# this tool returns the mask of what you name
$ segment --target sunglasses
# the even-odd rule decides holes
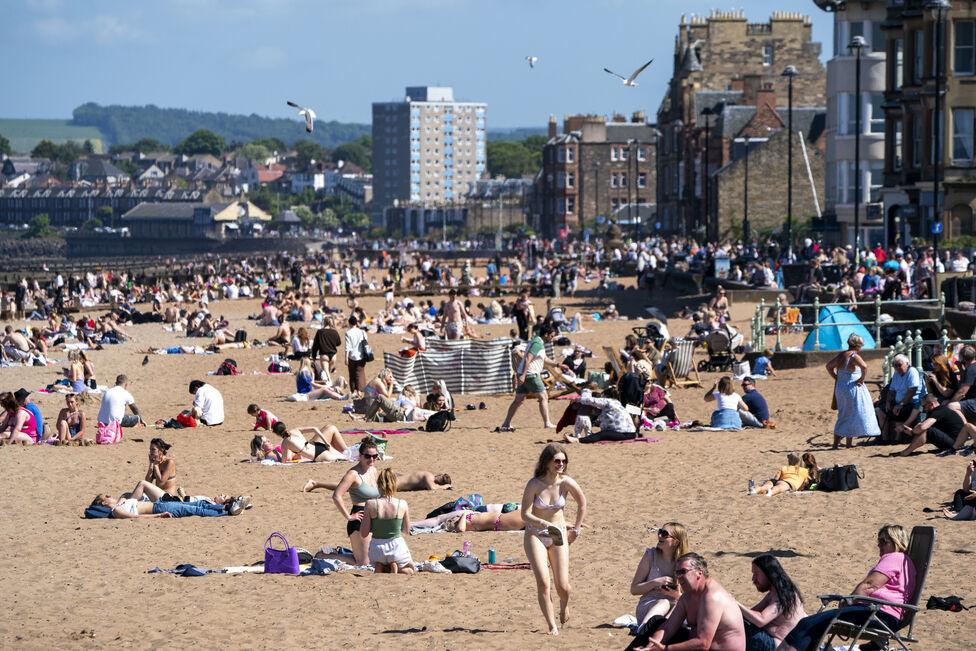
[[[361,456],[367,459],[371,459],[375,460],[378,459],[380,455],[378,453],[376,454],[362,454]]]
[[[683,576],[689,572],[693,570],[689,568],[681,568],[676,570],[675,571],[675,577],[679,577]]]
[[[657,532],[658,537],[665,538],[674,538],[674,537],[670,532],[665,529],[661,528]]]
[[[553,459],[552,462],[557,465],[566,465],[568,464],[568,460],[564,459]]]

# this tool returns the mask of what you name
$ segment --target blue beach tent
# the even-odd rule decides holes
[[[859,323],[858,317],[848,308],[841,305],[826,305],[819,310],[819,350],[826,351],[838,351],[847,349],[847,339],[852,334],[856,334],[862,337],[864,341],[864,349],[876,349],[876,342],[867,328]],[[814,332],[812,329],[804,341],[803,351],[814,351]]]

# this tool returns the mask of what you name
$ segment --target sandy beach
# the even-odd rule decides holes
[[[245,463],[253,420],[244,412],[248,402],[258,402],[290,425],[336,424],[342,431],[360,426],[341,413],[342,402],[288,403],[281,399],[295,390],[293,376],[251,375],[267,367],[268,348],[228,351],[246,375],[207,378],[225,355],[150,356],[149,365],[141,365],[145,347],[207,342],[181,339],[154,324],[132,327],[136,341],[92,353],[100,384],[108,384],[122,371],[130,376],[130,389],[148,422],[173,417],[192,400],[186,389],[190,379],[207,379],[224,394],[227,418],[221,427],[178,430],[133,429],[119,446],[0,448],[0,566],[6,614],[0,622],[0,645],[7,648],[387,648],[458,649],[519,648],[622,649],[630,640],[626,630],[609,628],[611,620],[635,609],[628,587],[644,548],[656,543],[655,528],[671,519],[687,524],[692,549],[707,557],[712,575],[744,603],[760,599],[750,580],[751,557],[772,550],[803,591],[808,613],[819,609],[818,594],[850,592],[876,561],[875,533],[883,523],[935,524],[939,538],[923,596],[957,594],[976,602],[974,523],[935,519],[921,508],[935,507],[961,485],[966,459],[928,454],[902,459],[885,458],[891,447],[829,451],[834,413],[829,410],[832,383],[822,367],[786,372],[760,383],[778,428],[727,433],[669,431],[652,434],[659,442],[572,447],[568,471],[585,490],[590,505],[585,530],[571,549],[572,617],[557,638],[547,638],[530,570],[484,571],[476,575],[374,576],[368,573],[345,573],[322,577],[219,575],[194,578],[146,574],[149,568],[189,563],[212,568],[250,564],[263,558],[263,543],[270,532],[281,531],[294,546],[346,545],[345,526],[326,491],[302,494],[306,479],[337,480],[348,463],[271,467]],[[428,470],[452,474],[455,490],[404,494],[416,519],[452,497],[477,491],[489,502],[517,501],[547,438],[534,403],[525,405],[515,419],[516,433],[490,433],[502,420],[511,396],[457,397],[462,407],[452,431],[391,437],[389,466],[399,471]],[[155,435],[172,442],[181,485],[191,494],[247,493],[255,507],[238,518],[124,521],[81,519],[83,509],[97,493],[129,490],[145,473],[148,442]],[[784,465],[789,451],[814,451],[821,466],[854,463],[865,473],[861,489],[852,492],[789,494],[770,499],[746,496],[747,479],[763,480]],[[458,550],[466,539],[484,562],[491,544],[500,560],[524,561],[522,533],[427,534],[407,540],[416,561]],[[917,620],[918,649],[970,649],[976,646],[974,615],[922,611]],[[602,345],[619,345],[639,321],[587,322],[586,332],[572,338],[595,351],[589,368],[603,366]],[[701,397],[720,374],[706,373],[705,387],[671,390],[679,418],[708,420],[711,407]],[[3,388],[36,390],[54,381],[58,367],[0,369]],[[274,333],[245,319],[257,310],[257,301],[221,302],[210,307],[259,339]],[[50,427],[63,403],[62,396],[34,394]],[[648,300],[632,289],[615,295],[617,305],[634,313]],[[377,354],[399,348],[399,335],[370,335]],[[751,305],[734,305],[733,316],[747,334]],[[594,299],[563,300],[569,312],[594,310]],[[511,326],[478,326],[478,332],[505,336]],[[97,399],[82,405],[91,424],[97,413]],[[486,401],[488,411],[464,411],[464,403]],[[686,333],[688,321],[671,320],[672,334]],[[880,377],[880,363],[871,362],[870,380]],[[568,403],[551,402],[555,419]],[[382,299],[368,299],[364,306],[374,312]],[[367,368],[371,376],[382,366],[376,361]]]

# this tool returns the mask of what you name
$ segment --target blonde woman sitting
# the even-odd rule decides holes
[[[364,539],[369,538],[368,558],[376,573],[412,574],[414,570],[412,558],[404,537],[409,534],[410,522],[408,504],[403,500],[395,497],[397,489],[397,479],[395,474],[389,467],[380,472],[377,481],[379,497],[368,500],[365,505],[365,516],[362,521],[360,532]]]
[[[674,574],[676,559],[689,552],[686,527],[676,522],[667,522],[657,530],[657,543],[655,547],[647,548],[638,565],[630,589],[631,594],[640,597],[636,609],[636,617],[639,627],[653,617],[666,617],[680,594]]]

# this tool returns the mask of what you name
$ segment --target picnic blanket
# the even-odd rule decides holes
[[[512,340],[506,337],[489,340],[428,340],[428,349],[412,357],[405,358],[396,353],[384,352],[384,365],[391,370],[397,383],[401,385],[411,384],[421,393],[428,393],[438,380],[443,380],[450,391],[465,394],[498,394],[513,392],[513,374],[510,351]]]

